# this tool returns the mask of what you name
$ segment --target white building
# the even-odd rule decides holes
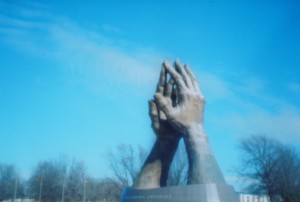
[[[270,200],[268,196],[264,195],[260,195],[246,194],[241,194],[239,195],[240,201],[241,202],[270,202]]]

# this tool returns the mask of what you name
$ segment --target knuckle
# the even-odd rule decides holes
[[[196,96],[195,96],[198,100],[203,101],[205,100],[205,97],[201,94],[199,93],[198,92]]]

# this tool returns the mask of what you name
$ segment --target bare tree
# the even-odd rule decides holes
[[[100,201],[104,201],[117,202],[121,196],[122,190],[121,186],[117,181],[110,178],[101,179],[97,179],[89,177],[88,179],[87,177],[86,192],[86,201],[95,202]]]
[[[37,200],[41,200],[45,202],[57,201],[61,199],[62,195],[63,184],[63,180],[66,172],[67,166],[66,162],[61,159],[60,160],[50,161],[43,161],[39,163],[38,164],[32,174],[29,181],[30,193],[31,197],[33,197]]]
[[[124,188],[127,187],[131,186],[134,180],[137,176],[146,158],[146,154],[145,150],[141,148],[135,149],[131,146],[133,145],[129,145],[121,144],[123,145],[119,145],[115,151],[109,152],[107,158],[110,168],[113,172],[114,176],[120,183]]]
[[[279,157],[280,161],[277,172],[280,177],[276,178],[278,179],[277,184],[276,182],[278,192],[282,199],[286,202],[296,202],[300,201],[300,160],[299,156],[295,150],[294,148],[289,147],[285,145],[282,145],[280,149],[280,155]]]
[[[87,197],[87,201],[100,201],[101,199],[101,193],[100,180],[98,180],[90,177],[86,180],[87,184],[86,186],[87,188],[86,193]]]
[[[112,179],[108,178],[109,179],[105,179],[100,182],[100,187],[102,191],[102,199],[106,201],[118,201],[120,199],[122,191],[123,191],[119,183]]]
[[[89,178],[86,173],[86,168],[84,162],[79,162],[74,159],[69,169],[66,181],[66,201],[70,201],[73,202],[82,200],[85,194],[87,183]]]
[[[117,146],[116,150],[108,153],[107,159],[111,170],[112,170],[114,176],[121,185],[124,188],[128,187],[132,185],[132,183],[139,173],[141,168],[143,165],[148,153],[146,150],[140,147],[139,148],[135,148],[131,145],[120,144],[122,145]],[[169,186],[181,185],[186,184],[188,164],[184,144],[180,144],[177,151],[172,163],[169,174],[168,181]]]
[[[238,174],[245,179],[250,179],[251,183],[247,188],[251,191],[257,193],[264,193],[268,195],[272,201],[276,201],[278,197],[287,202],[290,202],[289,198],[296,190],[300,182],[300,176],[299,157],[294,149],[275,140],[264,136],[253,136],[242,139],[239,144],[239,149],[241,153],[241,161],[240,166],[236,169]]]
[[[7,199],[11,199],[21,197],[25,196],[24,195],[24,186],[22,181],[15,167],[16,166],[5,164],[0,164],[0,201]]]

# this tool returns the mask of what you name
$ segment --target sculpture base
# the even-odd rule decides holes
[[[119,202],[157,202],[161,201],[168,202],[237,202],[239,201],[238,197],[233,188],[234,187],[224,184],[196,184],[198,185],[177,186],[173,186],[160,188],[150,189],[125,189]]]

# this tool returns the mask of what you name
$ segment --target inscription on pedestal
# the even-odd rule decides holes
[[[144,189],[146,190],[138,189],[128,189],[124,191],[120,202],[156,202],[160,201],[169,202],[238,202],[238,198],[234,191],[233,187],[225,184],[200,184],[198,185],[176,186],[172,187],[168,187],[153,189]]]

